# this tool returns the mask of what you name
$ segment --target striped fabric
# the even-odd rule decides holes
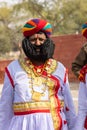
[[[86,39],[87,37],[87,21],[86,23],[82,25],[82,34]]]
[[[52,28],[50,23],[49,23],[45,20],[43,20],[38,18],[36,19],[32,19],[26,22],[26,23],[22,29],[23,34],[25,37],[30,36],[40,31],[44,32],[48,37],[50,36],[52,32]]]

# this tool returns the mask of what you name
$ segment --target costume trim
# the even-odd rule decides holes
[[[84,66],[83,67],[80,71],[79,78],[80,82],[85,82],[85,76],[87,73],[87,64]]]
[[[14,114],[17,115],[22,115],[36,113],[42,113],[40,112],[45,113],[50,113],[50,102],[46,101],[42,101],[40,102],[30,102],[18,103],[14,103],[13,106]]]
[[[87,129],[87,117],[86,115],[84,126],[85,129]]]
[[[68,69],[66,69],[64,79],[64,83],[66,83],[66,77],[68,73]]]
[[[57,95],[59,87],[60,87],[59,80],[55,77],[51,75],[50,79],[51,77],[51,80],[54,80],[55,81],[55,85],[54,89],[49,89],[49,93],[51,105],[51,109],[50,109],[53,121],[54,127],[55,130],[61,130],[62,126],[62,120],[60,114],[60,113],[62,106],[60,105],[63,105],[64,108],[64,104],[62,104],[63,103],[59,100]]]
[[[36,113],[50,113],[50,109],[46,110],[40,109],[42,110],[32,110],[19,112],[14,112],[14,115],[18,115],[16,116],[20,115],[24,115]]]
[[[5,71],[8,77],[13,88],[14,88],[14,81],[13,80],[7,67],[6,66]]]
[[[29,102],[15,103],[13,105],[14,114],[17,115],[23,115],[35,113],[50,113],[51,104],[50,101],[41,101],[39,102]],[[61,101],[61,108],[64,107],[64,101]]]

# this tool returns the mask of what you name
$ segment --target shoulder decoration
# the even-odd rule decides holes
[[[46,70],[47,74],[52,74],[55,70],[57,66],[57,64],[56,60],[52,59],[47,60],[45,64],[44,63],[43,67],[39,68],[36,68],[36,66],[32,64],[32,63],[29,59],[25,59],[25,63],[20,61],[19,59],[19,61],[24,70],[28,73],[30,73],[31,69],[33,71],[36,76],[41,76],[44,70],[45,72]]]
[[[86,65],[80,70],[79,79],[80,81],[85,82],[85,76],[87,72],[87,65]]]

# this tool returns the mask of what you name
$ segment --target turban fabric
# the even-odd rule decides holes
[[[23,34],[26,38],[28,36],[32,36],[32,35],[39,32],[40,31],[44,32],[48,37],[50,36],[52,32],[52,28],[50,23],[49,23],[45,20],[43,20],[38,18],[36,19],[32,19],[26,22],[26,23],[22,29]]]
[[[82,25],[82,34],[86,39],[87,37],[87,21],[86,23]]]

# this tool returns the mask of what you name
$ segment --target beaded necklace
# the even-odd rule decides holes
[[[25,62],[20,62],[21,65],[26,72],[27,72],[28,76],[31,80],[30,82],[31,84],[29,87],[31,88],[32,98],[32,100],[36,100],[37,101],[41,100],[41,97],[45,95],[45,93],[48,88],[48,87],[52,87],[50,88],[54,87],[54,83],[50,78],[51,73],[56,69],[56,61],[52,59],[47,60],[44,65],[40,66],[41,67],[36,67],[36,66],[32,64],[32,63],[29,59],[24,63]],[[36,91],[34,87],[36,87],[34,86],[39,87],[40,91],[41,92]],[[42,86],[44,87],[41,87]]]

